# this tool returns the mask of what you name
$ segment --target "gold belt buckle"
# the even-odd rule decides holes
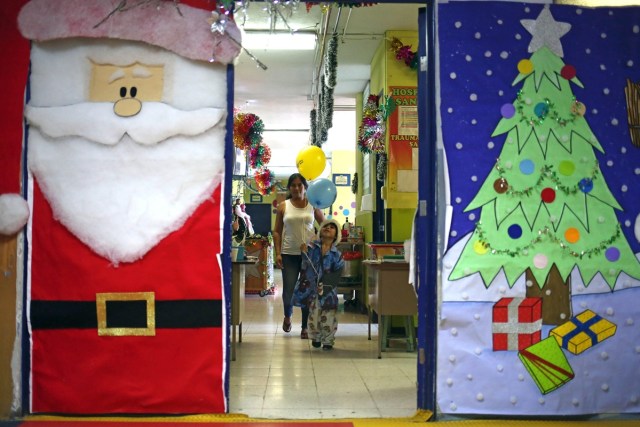
[[[114,293],[96,293],[96,302],[98,326],[98,336],[155,336],[155,292],[136,292],[126,293],[116,292]],[[147,328],[129,327],[107,327],[107,309],[106,304],[111,301],[146,301],[146,320]]]

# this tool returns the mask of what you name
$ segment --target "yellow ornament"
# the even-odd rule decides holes
[[[489,249],[487,244],[484,243],[480,241],[476,241],[473,245],[473,250],[479,255],[483,255],[487,253]]]

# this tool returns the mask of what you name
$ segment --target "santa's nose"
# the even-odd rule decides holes
[[[142,107],[142,104],[139,100],[135,98],[137,94],[137,89],[135,86],[130,88],[124,87],[120,87],[120,93],[121,99],[115,102],[114,107],[114,113],[121,117],[130,117],[135,115],[139,113]]]

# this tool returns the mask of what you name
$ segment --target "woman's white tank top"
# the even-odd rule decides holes
[[[283,232],[281,253],[289,255],[300,255],[300,245],[304,242],[308,242],[314,235],[314,207],[309,203],[303,208],[298,208],[293,205],[290,200],[285,200],[285,210],[283,218]]]

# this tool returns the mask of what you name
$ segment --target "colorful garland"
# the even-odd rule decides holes
[[[391,49],[395,54],[396,59],[405,63],[405,65],[409,67],[414,70],[417,70],[419,58],[417,52],[411,51],[411,45],[404,45],[399,39],[394,37],[391,42]]]
[[[379,97],[376,95],[370,95],[367,100],[364,107],[362,122],[360,126],[358,137],[358,146],[361,151],[365,153],[383,153],[385,150],[385,139],[386,129],[385,122],[395,108],[395,103],[392,97],[387,96],[382,104],[378,106]]]
[[[263,167],[255,171],[254,175],[254,179],[258,187],[258,192],[262,195],[267,195],[271,193],[275,184],[275,175],[267,168]]]
[[[264,129],[264,125],[261,119],[257,115],[250,113],[237,113],[234,117],[234,133],[233,140],[236,147],[242,150],[250,150],[251,148],[260,144],[262,140],[262,133]]]
[[[256,146],[252,146],[249,152],[249,161],[250,167],[255,169],[259,169],[267,165],[271,158],[271,150],[265,143],[261,143]]]

